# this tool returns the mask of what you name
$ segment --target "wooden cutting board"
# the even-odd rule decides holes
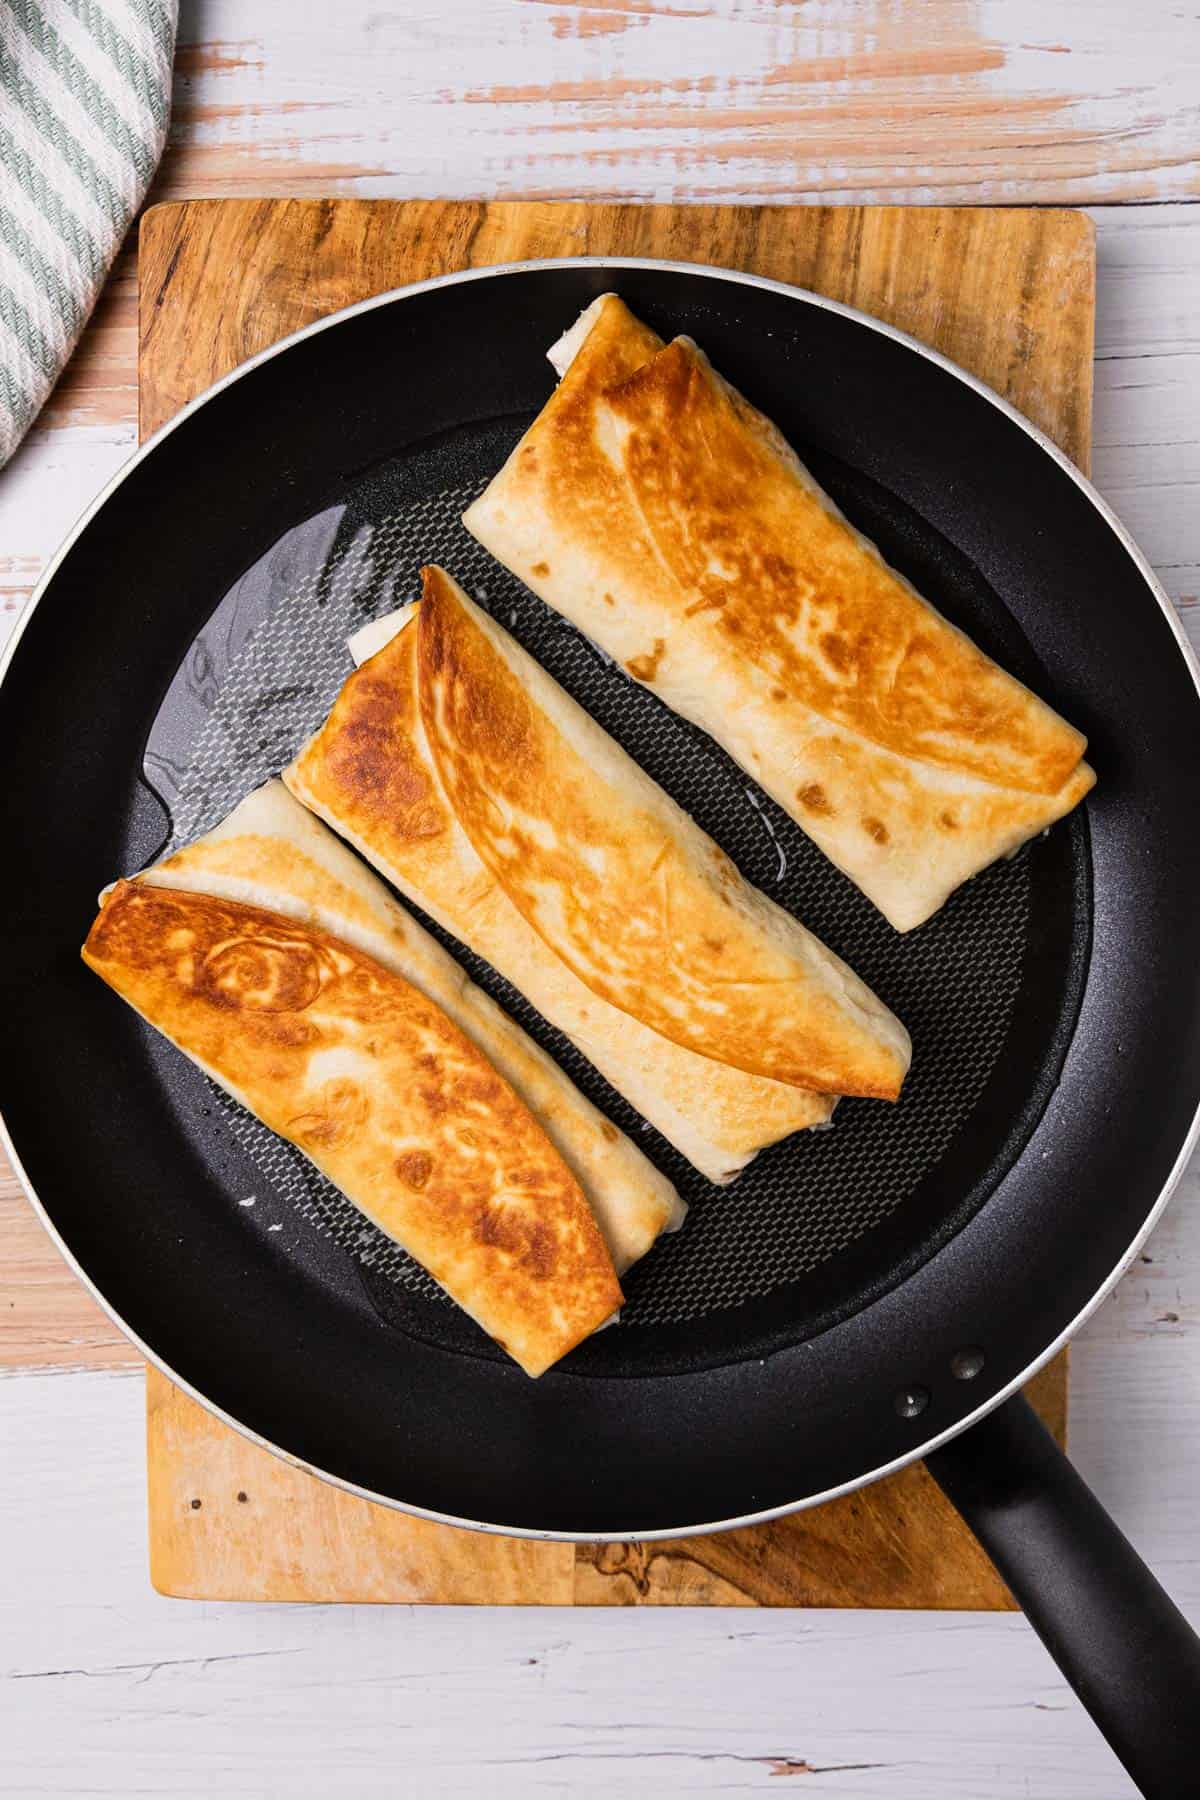
[[[887,320],[943,352],[1002,392],[1086,470],[1090,446],[1095,259],[1092,226],[1081,213],[1047,210],[655,206],[513,203],[262,200],[193,202],[155,207],[142,220],[140,242],[140,429],[145,437],[228,370],[289,332],[375,292],[455,269],[553,255],[643,255],[737,267],[816,290]],[[994,1570],[920,1464],[830,1505],[761,1527],[676,1543],[570,1546],[487,1537],[420,1521],[347,1495],[247,1442],[149,1368],[147,1396],[151,1576],[158,1591],[178,1597],[257,1600],[590,1605],[675,1604],[1005,1609],[1013,1602]],[[1032,1398],[1061,1441],[1066,1435],[1067,1364],[1064,1355],[1033,1383]]]

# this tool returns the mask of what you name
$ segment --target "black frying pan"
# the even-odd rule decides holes
[[[51,569],[11,649],[0,701],[4,841],[19,853],[2,894],[7,1021],[0,1062],[10,1143],[50,1230],[145,1354],[240,1429],[358,1492],[456,1523],[563,1538],[673,1535],[747,1522],[830,1497],[922,1454],[989,1550],[1121,1756],[1150,1793],[1183,1793],[1200,1757],[1200,1652],[1184,1622],[1014,1393],[1109,1292],[1157,1218],[1194,1140],[1200,1083],[1200,970],[1188,953],[1200,867],[1193,773],[1200,764],[1198,673],[1146,564],[1096,495],[1050,446],[986,390],[900,335],[816,297],[733,274],[653,263],[571,261],[447,278],[374,301],[305,331],[221,384],[148,445],[80,525]],[[707,1188],[652,1134],[640,1138],[694,1203],[684,1233],[655,1251],[630,1282],[627,1316],[535,1385],[492,1349],[402,1257],[350,1232],[336,1197],[285,1157],[83,969],[76,953],[105,880],[145,863],[173,832],[202,826],[288,757],[337,688],[343,630],[405,597],[421,560],[444,559],[770,892],[792,905],[904,1016],[915,1038],[914,1072],[898,1109],[844,1101],[834,1128],[768,1151],[732,1190]],[[1088,732],[1100,784],[1084,811],[956,895],[934,922],[901,939],[712,745],[615,672],[471,546],[454,521],[550,390],[544,348],[594,295],[613,286],[664,335],[686,330],[784,429],[844,508],[935,603]],[[621,1101],[490,973],[473,968],[622,1125],[639,1128]]]

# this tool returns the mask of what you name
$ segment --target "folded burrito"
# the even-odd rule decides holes
[[[728,1182],[763,1148],[798,1130],[828,1122],[834,1099],[745,1073],[680,1046],[596,996],[543,941],[478,857],[445,795],[421,725],[417,686],[417,609],[409,607],[363,629],[352,645],[363,666],[346,681],[329,717],[282,776],[293,794],[363,854],[398,890],[500,973],[550,1022],[572,1041],[617,1091],[706,1177],[716,1183]]]
[[[477,855],[540,938],[593,993],[676,1043],[746,1072],[822,1093],[896,1099],[906,1073],[911,1049],[906,1029],[849,967],[785,910],[746,881],[728,857],[553,678],[441,570],[427,568],[418,625],[418,681],[422,722],[444,790]]]
[[[354,946],[412,984],[442,1009],[517,1093],[573,1173],[592,1209],[619,1275],[644,1255],[662,1232],[677,1229],[687,1211],[671,1183],[632,1142],[577,1090],[563,1071],[468,976],[355,855],[289,794],[281,781],[273,780],[249,795],[212,831],[143,873],[138,881],[258,906],[326,932]]]
[[[930,917],[958,885],[1071,810],[1094,784],[1084,738],[938,613],[843,516],[771,423],[720,377],[690,338],[665,344],[610,293],[593,303],[549,355],[564,379],[463,523],[496,557],[674,709],[710,733],[901,931]]]
[[[122,881],[107,893],[83,951],[84,961],[149,1022],[270,1128],[294,1144],[368,1216],[412,1253],[446,1290],[531,1375],[538,1375],[608,1319],[622,1302],[618,1280],[599,1228],[580,1186],[528,1109],[467,1036],[420,989],[349,942],[274,912],[211,895]]]

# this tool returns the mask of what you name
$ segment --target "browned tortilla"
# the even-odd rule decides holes
[[[684,1048],[599,998],[541,939],[479,859],[445,794],[421,724],[417,685],[417,616],[410,612],[345,684],[328,718],[282,777],[292,793],[364,855],[395,887],[511,982],[547,1020],[564,1032],[617,1090],[710,1180],[726,1183],[764,1146],[830,1118],[833,1098],[757,1077]]]
[[[727,856],[534,660],[439,568],[427,569],[419,622],[421,718],[446,792],[474,849],[518,910],[562,961],[598,996],[680,1045],[744,1071],[818,1092],[896,1099],[908,1066],[910,1047],[906,1030],[852,970],[784,910],[744,880]]]
[[[531,1376],[541,1373],[607,1319],[622,1303],[617,1277],[591,1210],[570,1171],[514,1092],[448,1017],[414,986],[341,939],[260,909],[191,892],[120,882],[106,898],[83,951],[84,961],[133,1007],[269,1127],[296,1145],[380,1227],[404,1246]]]
[[[902,931],[928,918],[961,882],[1070,811],[1094,784],[1084,737],[931,607],[838,510],[770,422],[722,379],[690,338],[664,345],[612,294],[591,306],[560,347],[559,365],[572,356],[558,389],[486,491],[464,516],[467,526],[501,561],[676,710],[709,732]]]

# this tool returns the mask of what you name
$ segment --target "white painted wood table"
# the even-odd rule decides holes
[[[973,1615],[239,1608],[166,1602],[151,1594],[145,1568],[141,1374],[103,1323],[79,1306],[62,1315],[18,1259],[0,1275],[0,1795],[169,1796],[754,1793],[783,1778],[855,1800],[982,1800],[1011,1796],[1103,1800],[1133,1791],[1021,1618]],[[1100,244],[1095,474],[1200,639],[1200,21],[1176,0],[809,0],[391,0],[183,0],[174,129],[155,197],[260,192],[1070,203],[1091,208]],[[1200,1166],[1193,1168],[1144,1258],[1080,1339],[1074,1365],[1070,1432],[1079,1465],[1195,1621],[1200,1613]],[[0,628],[6,633],[59,537],[135,444],[133,263],[125,257],[59,394],[0,483]]]

